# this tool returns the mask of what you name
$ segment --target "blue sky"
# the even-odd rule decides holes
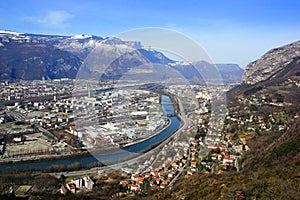
[[[103,36],[115,36],[122,32],[137,28],[150,27],[166,28],[177,31],[193,39],[203,48],[215,63],[236,63],[243,67],[248,63],[256,59],[268,50],[300,39],[300,17],[299,13],[300,1],[255,0],[249,1],[245,0],[231,0],[189,1],[135,0],[110,0],[106,1],[98,0],[25,0],[0,0],[0,29],[32,33],[73,35],[74,34],[85,33]]]

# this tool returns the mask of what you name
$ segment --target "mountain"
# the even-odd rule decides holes
[[[0,30],[0,80],[12,80],[17,79],[34,80],[62,78],[90,78],[108,80],[115,80],[128,78],[133,79],[153,79],[159,81],[166,79],[173,79],[179,77],[189,82],[195,82],[214,81],[213,79],[218,79],[227,83],[240,82],[242,71],[237,65],[231,64],[219,64],[215,65],[202,61],[191,63],[173,61],[160,52],[152,49],[145,49],[139,41],[123,41],[118,38],[112,37],[102,37],[85,34],[80,34],[72,36],[46,35],[22,33]]]
[[[300,41],[298,41],[278,48],[273,49],[264,54],[262,57],[255,61],[250,63],[246,66],[244,74],[242,79],[243,83],[250,84],[254,84],[267,79],[271,79],[273,78],[290,63],[295,59],[295,58],[300,56]]]
[[[168,58],[160,52],[153,50],[148,50],[140,48],[130,51],[124,53],[114,60],[111,63],[107,68],[105,68],[100,78],[102,80],[115,80],[126,79],[138,81],[144,81],[146,80],[155,82],[156,81],[161,81],[167,77],[165,76],[172,74],[171,70],[168,71],[167,64],[175,62]]]
[[[234,64],[216,64],[217,67],[224,81],[232,82],[236,82],[237,83],[241,82],[244,71],[243,69],[238,66],[240,65]]]
[[[0,79],[42,79],[43,76],[50,79],[67,77],[71,78],[75,78],[78,70],[81,64],[81,60],[76,56],[71,53],[54,47],[46,43],[16,43],[12,42],[12,43],[5,44],[5,46],[0,47]]]
[[[264,96],[274,100],[273,101],[279,100],[283,100],[285,104],[294,104],[300,101],[299,89],[300,81],[300,41],[270,50],[259,59],[247,65],[243,76],[243,80],[242,84],[234,88],[228,92],[228,97],[229,101],[235,103],[236,96]]]
[[[169,66],[180,72],[184,78],[185,77],[188,80],[197,82],[202,81],[207,82],[205,83],[218,80],[217,81],[225,83],[237,83],[241,82],[241,80],[243,73],[243,69],[242,69],[236,64],[215,64],[209,63],[205,61],[199,61],[197,62],[180,62],[170,63]]]
[[[140,48],[140,42],[128,42],[122,41],[116,38],[105,38],[89,35],[62,36],[42,35],[19,33],[8,31],[0,31],[0,79],[29,79],[27,80],[47,78],[49,79],[66,77],[69,78],[76,78],[79,69],[89,54],[95,49],[100,48],[105,51],[106,55],[103,55],[102,60],[109,59],[111,56],[118,57],[129,49]],[[90,71],[94,71],[91,67]]]

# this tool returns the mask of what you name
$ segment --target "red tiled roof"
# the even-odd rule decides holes
[[[153,190],[158,190],[160,188],[158,186],[154,185],[150,188]]]
[[[223,159],[230,161],[234,161],[235,159],[236,158],[228,157]]]
[[[132,177],[137,178],[139,177],[139,174],[136,174]]]
[[[125,186],[127,186],[129,183],[126,181],[122,181],[121,180],[120,185]]]
[[[185,175],[186,180],[187,179],[191,178],[191,176],[187,174],[188,175]]]

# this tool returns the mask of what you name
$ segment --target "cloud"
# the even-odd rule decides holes
[[[68,27],[68,20],[74,17],[75,16],[64,10],[51,10],[47,12],[45,16],[39,17],[27,17],[27,20],[38,23],[45,27],[53,29],[66,29],[64,28]]]

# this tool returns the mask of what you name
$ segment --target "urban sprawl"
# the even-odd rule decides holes
[[[241,124],[249,124],[248,131],[255,130],[264,131],[271,127],[259,116],[250,115],[248,119],[239,118],[233,113],[227,111],[225,102],[220,105],[215,102],[222,102],[223,95],[232,86],[168,85],[159,91],[137,86],[133,82],[117,83],[113,82],[101,83],[84,80],[58,79],[57,80],[21,81],[5,81],[1,83],[0,100],[0,163],[4,164],[11,161],[18,162],[43,159],[58,159],[62,156],[70,156],[98,149],[122,148],[124,146],[137,143],[158,134],[170,125],[170,120],[162,108],[161,103],[161,94],[167,94],[172,99],[176,112],[182,123],[180,128],[157,147],[128,162],[120,164],[118,170],[123,174],[124,179],[119,182],[120,186],[124,188],[123,195],[133,194],[137,192],[161,190],[172,184],[177,177],[182,176],[189,179],[194,173],[223,173],[229,170],[239,170],[239,157],[248,150],[247,137],[233,138],[223,125],[231,121]],[[61,169],[72,171],[78,176],[59,186],[57,192],[64,194],[70,192],[87,191],[97,187],[96,180],[113,170],[106,167],[92,166],[88,169],[82,169],[80,165]],[[53,167],[47,170],[54,173],[60,170]],[[239,101],[256,101],[256,99],[242,99]],[[278,128],[285,129],[284,124]],[[91,170],[84,175],[85,170]]]

